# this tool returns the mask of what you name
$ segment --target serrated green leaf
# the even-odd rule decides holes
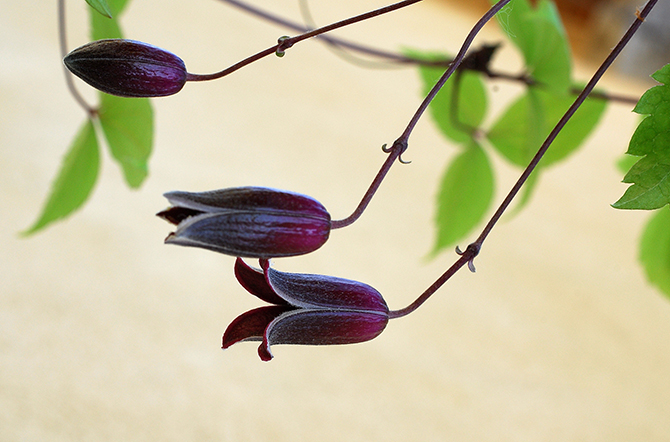
[[[87,3],[95,10],[104,16],[108,18],[112,18],[112,13],[108,4],[106,0],[86,0]]]
[[[566,34],[559,15],[554,3],[548,0],[539,0],[534,9],[528,0],[512,0],[507,7],[497,14],[498,21],[513,43],[519,48],[523,55],[527,71],[534,79],[555,92],[567,92],[571,82],[571,53]],[[497,1],[491,0],[492,4]]]
[[[472,137],[472,131],[480,126],[485,116],[488,102],[486,89],[479,73],[468,71],[454,73],[430,104],[430,113],[438,127],[447,138],[459,143],[468,142]],[[445,68],[436,67],[420,66],[419,70],[423,84],[422,94],[427,94],[445,72]],[[449,55],[433,53],[423,53],[413,50],[405,52],[409,55],[431,61],[449,59]],[[458,96],[454,102],[455,85],[458,85]],[[458,112],[452,112],[455,104]]]
[[[670,163],[667,157],[661,160],[655,153],[650,153],[633,165],[631,169],[624,178],[623,183],[635,183],[627,189],[622,197],[615,203],[612,206],[618,209],[626,209],[649,210],[657,209],[666,205],[670,200]]]
[[[152,151],[153,137],[153,112],[149,100],[144,98],[123,98],[101,93],[101,104],[98,115],[106,139],[112,155],[121,165],[126,181],[130,187],[135,188],[140,186],[148,174],[148,160]]]
[[[670,210],[664,209],[654,214],[648,222],[643,232],[640,244],[639,257],[645,271],[648,280],[668,296],[670,296]]]
[[[633,135],[626,154],[643,157],[632,166],[630,170],[625,176],[623,182],[632,184],[618,201],[612,206],[619,209],[638,209],[647,210],[661,208],[670,202],[670,85],[663,84],[653,87],[644,93],[633,111],[642,114],[649,114],[640,123]],[[670,65],[666,65],[653,75],[654,78],[670,82]]]
[[[575,97],[567,94],[557,94],[538,87],[532,87],[508,108],[487,133],[487,137],[497,151],[515,165],[523,167],[527,166],[553,128],[574,101]],[[578,149],[591,132],[595,129],[607,106],[605,99],[587,99],[568,122],[553,142],[540,164],[540,167],[545,167],[562,160]]]
[[[473,141],[466,146],[466,150],[458,154],[448,167],[441,182],[437,202],[437,214],[435,219],[437,230],[437,236],[432,255],[462,239],[481,221],[491,203],[494,189],[494,179],[492,169],[486,154],[477,143]]]
[[[668,64],[663,67],[650,76],[652,77],[652,78],[662,84],[670,85],[670,64]]]
[[[30,235],[42,229],[53,222],[66,217],[82,206],[89,196],[97,179],[99,167],[99,151],[95,131],[91,121],[87,120],[80,129],[62,163],[61,168],[52,185],[51,192],[45,203],[40,216],[31,227],[21,234]]]
[[[623,154],[616,162],[616,166],[618,170],[622,173],[627,173],[635,163],[639,161],[639,158],[631,155]]]

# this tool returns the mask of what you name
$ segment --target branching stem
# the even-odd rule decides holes
[[[364,45],[329,35],[323,34],[318,36],[319,39],[331,45],[386,60],[401,65],[414,65],[438,67],[448,67],[454,60],[446,59],[427,60],[423,58],[409,56]],[[225,3],[268,21],[297,32],[308,32],[311,28],[270,13],[240,0],[219,0]],[[513,74],[489,70],[474,69],[463,66],[462,69],[470,69],[479,72],[492,80],[496,79],[522,83],[528,86],[539,86],[527,73]],[[635,97],[599,92],[593,92],[590,97],[634,106],[640,97]],[[581,91],[572,89],[572,93],[576,95]]]
[[[559,121],[541,146],[538,151],[489,221],[477,239],[467,247],[465,251],[461,252],[458,260],[411,304],[404,308],[390,313],[392,318],[405,316],[418,308],[448,280],[454,274],[466,264],[474,271],[473,260],[478,254],[486,238],[509,206],[540,161],[556,137],[592,91],[598,82],[633,36],[655,5],[658,0],[649,0],[643,9],[636,14],[636,18],[619,42],[612,50],[570,107]]]
[[[369,203],[396,159],[403,163],[401,156],[408,147],[409,138],[413,130],[420,119],[427,109],[429,105],[446,82],[461,64],[475,37],[487,22],[501,9],[511,0],[500,0],[486,12],[473,27],[467,36],[458,53],[445,72],[425,97],[421,104],[412,117],[406,128],[400,136],[389,149],[383,148],[385,152],[390,154],[385,161],[370,187],[368,189],[355,211],[348,218],[333,221],[332,228],[339,228],[347,226],[356,221],[362,214]]]
[[[411,5],[419,2],[423,0],[404,0],[397,3],[390,5],[333,23],[329,25],[313,30],[308,30],[294,37],[281,37],[277,44],[245,59],[221,71],[210,74],[188,74],[187,81],[205,81],[217,79],[225,76],[260,59],[272,54],[282,56],[284,52],[298,42],[356,23],[388,13]]]

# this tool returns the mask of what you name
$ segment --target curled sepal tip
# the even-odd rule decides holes
[[[477,250],[474,254],[467,262],[468,269],[473,273],[475,273],[476,269],[474,263],[474,259],[478,253],[478,248]],[[459,246],[456,246],[455,250],[457,254],[462,256],[467,252],[473,247],[473,243],[466,248],[466,251],[462,251]]]

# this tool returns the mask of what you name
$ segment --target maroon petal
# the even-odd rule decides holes
[[[286,257],[306,254],[319,248],[327,241],[330,230],[330,224],[319,219],[305,217],[289,213],[262,212],[230,210],[212,213],[205,213],[188,218],[179,224],[176,231],[166,238],[166,243],[184,246],[198,247],[238,257],[259,258]]]
[[[238,257],[263,258],[294,256],[309,253],[321,247],[328,239],[331,227],[330,215],[318,201],[303,195],[259,187],[242,187],[200,193],[180,192],[169,192],[164,195],[174,206],[157,214],[162,218],[177,225],[177,230],[166,238],[166,243],[203,248]]]
[[[277,271],[268,266],[266,270],[266,276],[269,284],[276,294],[292,305],[305,308],[343,309],[354,311],[388,313],[388,307],[381,294],[375,289],[367,284],[347,279],[321,275],[289,273]]]
[[[267,327],[275,318],[292,309],[291,307],[281,306],[268,306],[255,309],[247,312],[239,316],[229,325],[224,333],[222,340],[222,348],[225,349],[238,342],[247,341],[262,340]]]
[[[380,334],[385,328],[389,318],[387,314],[368,312],[356,312],[340,310],[296,309],[281,314],[268,324],[264,334],[263,341],[258,350],[261,360],[268,361],[273,357],[269,346],[280,344],[307,345],[330,345],[351,344],[371,340]]]
[[[244,262],[241,258],[237,258],[236,260],[234,269],[235,275],[239,283],[249,292],[262,300],[272,304],[281,305],[288,305],[287,301],[286,301],[277,295],[268,284],[262,271],[251,267]]]
[[[255,210],[269,210],[299,213],[308,216],[330,220],[330,215],[322,204],[316,200],[303,194],[270,188],[246,186],[242,187],[230,188],[201,192],[172,191],[164,194],[170,203],[176,206],[186,207],[201,211],[212,212],[218,209]]]

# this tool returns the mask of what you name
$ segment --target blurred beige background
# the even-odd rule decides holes
[[[648,214],[616,211],[608,206],[625,190],[613,163],[624,151],[637,119],[627,106],[610,106],[599,131],[576,156],[545,174],[529,207],[494,230],[477,261],[477,274],[461,271],[417,313],[391,322],[382,336],[368,343],[338,347],[275,347],[273,362],[260,362],[253,342],[220,351],[220,336],[233,317],[261,304],[238,285],[232,273],[233,257],[161,244],[171,227],[153,215],[167,205],[161,194],[169,190],[203,190],[242,185],[266,185],[310,194],[324,203],[336,219],[348,216],[383,161],[380,145],[395,140],[420,102],[418,76],[414,69],[367,70],[342,61],[317,42],[299,43],[283,59],[268,58],[216,83],[187,85],[179,95],[155,101],[156,137],[150,177],[140,191],[129,192],[116,165],[105,152],[100,179],[89,204],[74,216],[27,240],[16,234],[33,223],[68,145],[84,116],[66,91],[58,49],[55,1],[26,3],[0,0],[0,106],[0,207],[0,440],[7,441],[565,441],[666,441],[670,432],[670,301],[647,285],[635,260],[637,239]],[[364,217],[350,228],[334,232],[328,244],[312,255],[275,262],[279,269],[329,274],[365,281],[381,291],[392,309],[404,307],[456,259],[450,251],[426,262],[433,238],[433,201],[444,164],[458,150],[444,141],[428,118],[419,123],[406,156],[411,165],[396,165]],[[213,1],[177,2],[134,0],[122,19],[127,36],[169,49],[182,57],[192,72],[216,71],[271,44],[286,31]],[[404,46],[455,52],[476,18],[429,0],[401,12],[341,31],[338,35],[394,50]],[[325,23],[386,4],[378,0],[343,2],[311,0],[315,20]],[[88,42],[84,1],[68,1],[70,47]],[[498,82],[492,90],[493,117],[519,88]],[[497,159],[498,202],[519,173]],[[257,1],[276,13],[300,19],[296,0]],[[642,86],[611,74],[603,85],[616,92],[640,94]],[[514,71],[520,64],[509,46],[495,60],[497,67]],[[500,40],[496,25],[487,27],[478,42]],[[577,66],[577,78],[588,79],[592,66]]]

